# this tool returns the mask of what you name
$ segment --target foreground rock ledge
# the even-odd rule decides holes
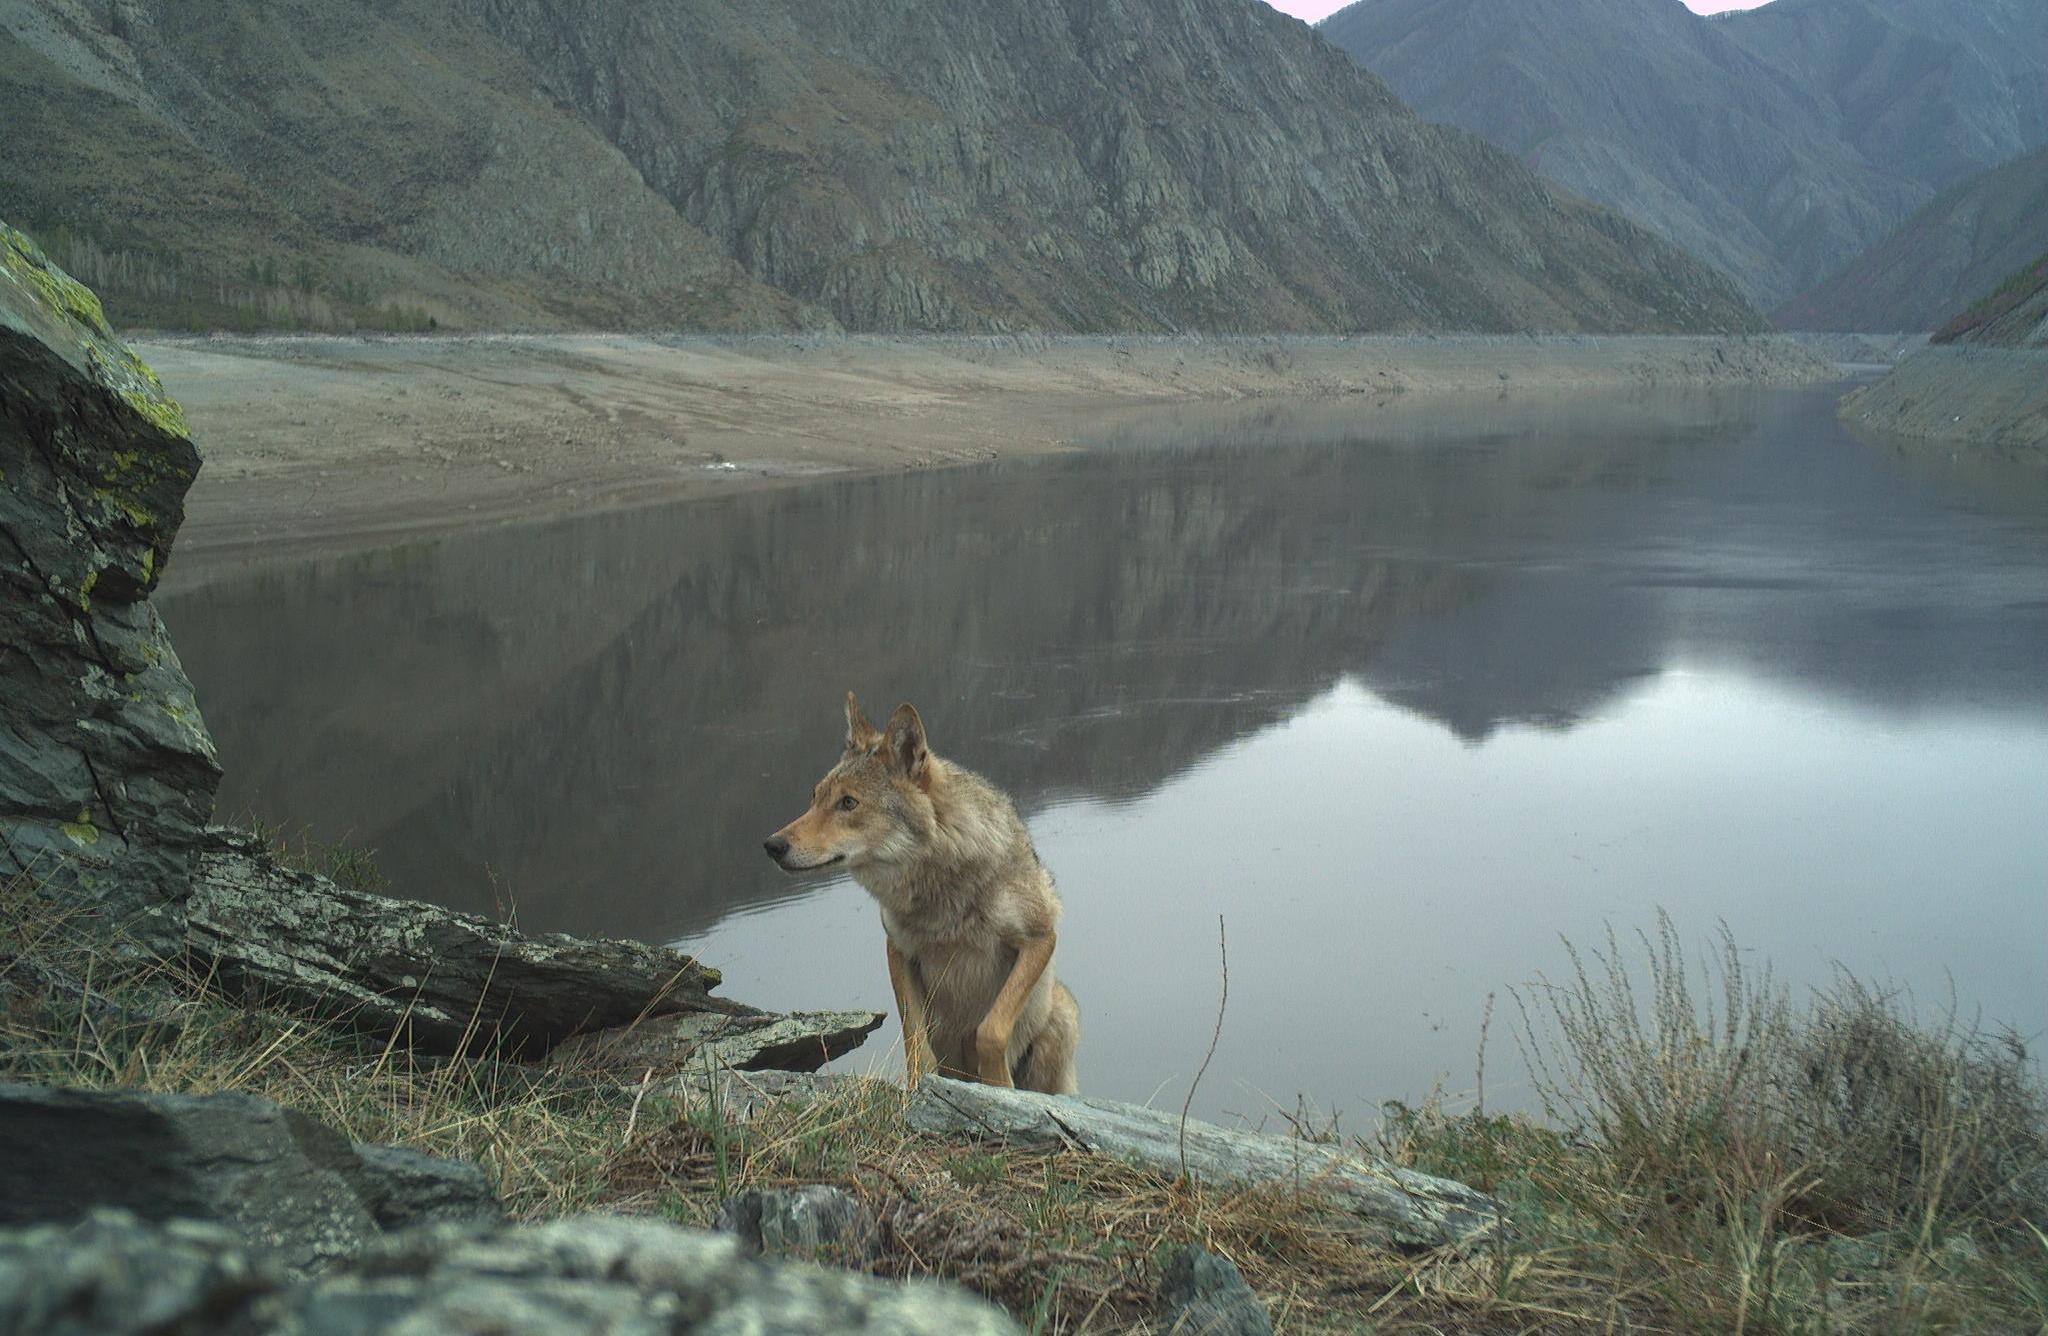
[[[787,1336],[1016,1336],[1018,1327],[995,1307],[948,1286],[919,1282],[895,1283],[807,1266],[771,1263],[746,1257],[738,1240],[637,1218],[586,1215],[533,1226],[493,1230],[438,1225],[386,1239],[309,1281],[293,1283],[222,1228],[191,1221],[148,1226],[123,1213],[98,1213],[77,1224],[0,1232],[0,1328],[16,1336],[135,1336],[173,1331],[189,1336],[358,1336],[397,1331],[472,1336],[718,1336],[771,1332]]]
[[[810,1070],[859,1044],[883,1019],[873,1012],[778,1015],[710,995],[722,976],[686,953],[630,941],[522,934],[504,924],[440,907],[355,891],[282,864],[261,842],[236,832],[215,831],[196,861],[185,912],[189,952],[220,989],[258,1001],[293,1006],[380,1035],[401,1034],[413,1051],[436,1055],[489,1050],[502,1056],[537,1057],[572,1037],[596,1031],[577,1056],[587,1065],[667,1069],[707,1054],[726,1067]]]
[[[480,1166],[397,1147],[353,1143],[328,1124],[253,1095],[229,1092],[203,1096],[123,1090],[95,1090],[0,1083],[0,1227],[75,1222],[95,1208],[117,1208],[149,1221],[196,1220],[214,1223],[285,1272],[309,1273],[355,1253],[389,1231],[430,1223],[500,1224],[504,1214]],[[0,1283],[0,1331],[13,1331],[6,1318],[6,1286]]]

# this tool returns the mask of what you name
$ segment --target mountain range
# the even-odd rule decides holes
[[[1472,129],[1573,190],[1618,209],[1721,268],[1766,308],[1786,303],[1835,272],[1945,188],[2048,142],[2048,5],[2036,0],[1779,0],[1745,12],[1702,18],[1672,0],[1361,0],[1325,20],[1320,30],[1429,118]]]
[[[1834,275],[1773,313],[1788,328],[1845,331],[1924,331],[1939,327],[1967,301],[1988,292],[2048,248],[2048,145],[2025,156],[1953,185]]]
[[[101,292],[117,322],[224,326],[596,326],[1004,331],[1755,330],[1762,318],[1726,278],[1647,230],[1553,185],[1475,135],[1426,123],[1306,27],[1253,0],[706,0],[661,5],[587,0],[0,0],[0,211]]]

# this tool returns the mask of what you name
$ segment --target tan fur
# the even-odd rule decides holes
[[[846,751],[815,788],[810,808],[765,843],[770,855],[790,872],[844,865],[880,905],[891,979],[904,1029],[906,1066],[912,1082],[934,1066],[944,1075],[1055,1093],[1076,1093],[1073,1055],[1079,1039],[1079,1014],[1072,995],[1056,978],[1053,959],[1061,902],[1011,801],[985,779],[929,752],[921,719],[909,704],[899,706],[882,732],[872,728],[848,692]]]

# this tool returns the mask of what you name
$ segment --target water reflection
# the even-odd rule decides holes
[[[939,746],[1018,794],[1070,892],[1075,990],[1127,1020],[1145,1005],[1132,975],[1174,974],[1207,993],[1215,921],[1184,894],[1194,874],[1267,888],[1230,912],[1354,950],[1354,968],[1317,958],[1312,998],[1276,993],[1263,1016],[1251,973],[1232,979],[1247,1036],[1293,1027],[1282,1048],[1340,1046],[1370,994],[1344,979],[1406,981],[1399,960],[1472,961],[1463,996],[1529,973],[1515,961],[1593,904],[1640,906],[1566,865],[1622,838],[1641,889],[1737,902],[1775,867],[1828,883],[1825,845],[1878,827],[1998,855],[1955,859],[1956,885],[2011,902],[2014,877],[2048,884],[2048,853],[2013,803],[1925,794],[1921,817],[1881,804],[1871,765],[1929,774],[1992,764],[1974,739],[2018,739],[1991,773],[2048,793],[2048,601],[2042,598],[2045,505],[2015,504],[2012,489],[1913,466],[1842,436],[1824,393],[1717,399],[1575,400],[1393,416],[1322,405],[1289,414],[1267,406],[1103,424],[1104,450],[1016,466],[875,479],[517,530],[239,578],[164,600],[227,770],[221,805],[368,845],[401,890],[550,929],[700,940],[750,1001],[843,1005],[887,997],[865,949],[873,918],[854,892],[788,882],[758,854],[758,838],[794,813],[836,747],[838,692],[919,702]],[[1748,863],[1721,852],[1756,814],[1725,803],[1730,792],[1826,792],[1843,819],[1808,837],[1779,827]],[[1810,891],[1899,903],[1927,891],[1916,865]],[[1804,748],[1801,740],[1911,737],[1904,752]],[[1404,1014],[1400,1039],[1444,1064],[1443,1038]],[[1651,724],[1689,681],[1689,728],[1660,734]],[[1115,1094],[1162,1077],[1131,1046]],[[1384,849],[1400,833],[1410,891],[1393,896]],[[1276,979],[1301,973],[1277,944],[1266,955]],[[1583,804],[1519,803],[1517,784]],[[1463,861],[1480,848],[1497,861],[1485,879]],[[804,893],[802,907],[734,919]]]

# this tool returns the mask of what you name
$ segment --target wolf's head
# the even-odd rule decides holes
[[[787,871],[799,872],[835,866],[856,870],[866,865],[906,863],[919,856],[933,829],[934,819],[929,790],[932,761],[920,715],[909,703],[899,705],[880,732],[867,721],[851,691],[846,696],[846,741],[840,761],[815,785],[809,809],[764,841],[766,853]]]

